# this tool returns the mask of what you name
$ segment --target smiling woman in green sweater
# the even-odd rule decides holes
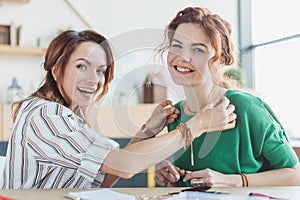
[[[178,120],[169,126],[169,131],[176,129],[180,123],[184,123],[200,110],[213,101],[216,102],[223,97],[227,97],[236,109],[237,119],[235,128],[221,132],[203,134],[194,140],[190,148],[180,150],[171,157],[171,161],[165,161],[156,172],[155,179],[157,183],[164,186],[169,185],[190,186],[191,182],[195,186],[203,185],[217,187],[231,187],[273,185],[295,185],[300,184],[300,172],[298,159],[289,142],[285,131],[278,119],[268,105],[259,98],[251,94],[235,90],[225,89],[222,85],[221,70],[225,66],[229,66],[234,62],[233,47],[230,37],[231,29],[229,23],[204,8],[193,8],[189,7],[177,13],[176,17],[171,21],[167,28],[167,43],[166,48],[161,49],[163,53],[168,48],[167,62],[169,71],[174,82],[183,87],[187,99],[179,102],[174,106],[181,111]]]

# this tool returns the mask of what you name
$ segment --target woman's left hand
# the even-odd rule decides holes
[[[185,182],[190,181],[192,186],[195,187],[205,186],[216,187],[236,187],[238,183],[234,183],[233,180],[236,180],[232,177],[236,176],[240,176],[238,175],[229,175],[223,174],[219,172],[215,171],[211,169],[203,169],[205,170],[193,171],[195,172],[186,171],[186,175],[184,179],[182,180]]]
[[[167,125],[175,121],[175,120],[178,116],[180,113],[180,111],[174,107],[173,106],[172,101],[168,100],[165,100],[157,106],[156,107],[152,113],[150,117],[145,124],[147,128],[148,129],[155,135],[156,135],[161,132],[162,129]]]

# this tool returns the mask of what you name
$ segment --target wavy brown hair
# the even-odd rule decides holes
[[[210,42],[215,51],[215,54],[210,61],[211,64],[217,61],[220,65],[224,66],[228,66],[233,64],[235,60],[233,52],[234,51],[234,47],[230,37],[232,31],[231,26],[227,21],[223,19],[218,15],[214,14],[206,8],[194,7],[188,7],[176,13],[176,15],[168,25],[165,32],[166,37],[163,44],[158,48],[158,52],[162,54],[169,48],[173,39],[175,32],[179,25],[186,23],[190,23],[199,25],[200,27],[210,39]]]
[[[17,115],[22,103],[27,99],[33,97],[37,97],[56,102],[70,108],[71,104],[71,100],[66,94],[62,86],[62,81],[64,78],[64,74],[67,62],[72,54],[81,43],[86,42],[94,42],[100,45],[104,50],[106,55],[107,65],[107,69],[105,73],[105,81],[102,92],[98,96],[95,101],[97,102],[108,92],[109,84],[112,80],[114,76],[114,57],[112,48],[110,44],[106,38],[98,33],[92,30],[86,30],[79,32],[72,30],[68,30],[63,32],[54,38],[49,45],[45,56],[45,60],[43,66],[46,72],[46,76],[44,81],[40,87],[27,98],[16,103],[15,108],[13,114],[13,121],[15,121]],[[55,67],[57,71],[57,78],[55,81],[51,70]],[[100,89],[100,85],[98,85],[98,90]]]

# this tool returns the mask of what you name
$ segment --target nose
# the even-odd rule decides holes
[[[182,51],[181,51],[179,56],[184,60],[184,61],[189,62],[191,61],[191,57],[190,53],[188,49],[182,49]]]
[[[87,77],[87,81],[92,84],[97,84],[99,80],[99,78],[96,71],[95,70],[92,70],[88,71]]]

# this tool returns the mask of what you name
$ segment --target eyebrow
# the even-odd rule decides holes
[[[206,48],[207,50],[208,48],[205,44],[201,43],[192,43],[191,47],[192,46],[202,46]],[[174,41],[180,44],[184,44],[182,42],[177,39],[173,39],[172,41]]]
[[[92,63],[88,60],[84,58],[79,58],[75,60],[78,61],[83,61],[87,63],[88,65],[92,65]],[[103,68],[108,66],[105,64],[101,65],[98,67]]]

